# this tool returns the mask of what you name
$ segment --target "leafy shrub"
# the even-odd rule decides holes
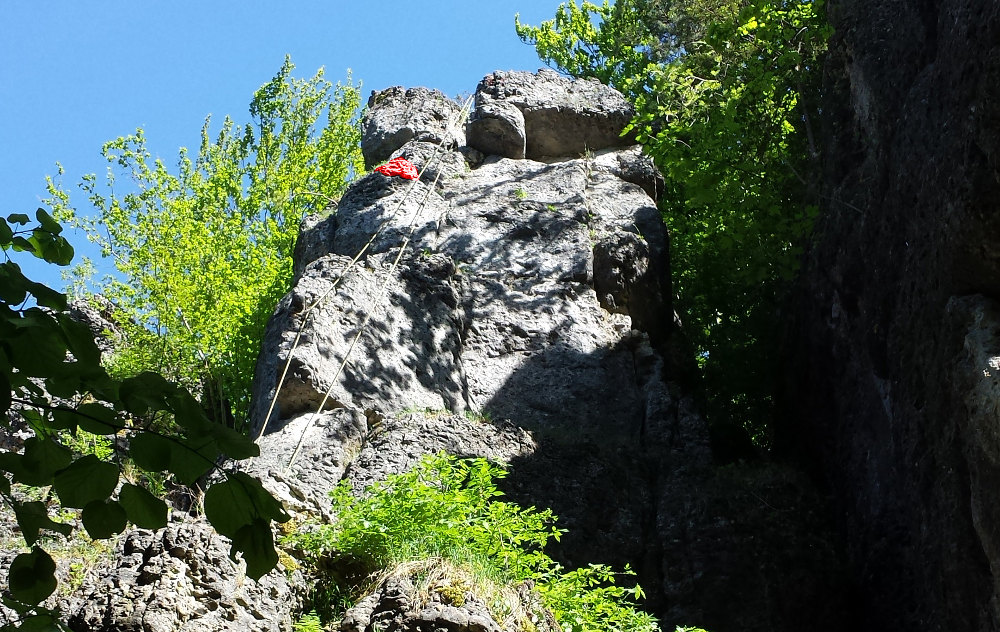
[[[3,603],[19,615],[22,628],[32,630],[53,629],[59,614],[40,605],[57,589],[56,568],[45,531],[71,537],[75,526],[64,521],[66,509],[80,510],[80,522],[91,538],[104,541],[123,531],[129,523],[151,530],[167,525],[167,505],[143,487],[122,480],[121,468],[126,458],[149,472],[166,472],[181,484],[191,485],[224,458],[243,459],[260,454],[252,440],[228,427],[210,422],[201,406],[187,390],[149,371],[123,380],[112,379],[101,364],[101,353],[89,328],[68,315],[66,296],[25,277],[9,252],[27,252],[50,263],[69,265],[74,250],[61,234],[62,228],[45,210],[38,209],[34,227],[25,213],[0,217],[0,251],[5,259],[0,265],[0,430],[9,432],[14,423],[28,434],[21,450],[0,451],[0,505],[13,514],[28,552],[19,553],[10,563]],[[287,520],[287,515],[259,482],[242,473],[227,474],[227,480],[209,486],[205,498],[206,517],[218,531],[232,540],[231,555],[242,554],[250,577],[259,578],[277,564],[270,522]],[[138,421],[169,416],[175,429],[169,436]],[[124,438],[120,460],[114,438]],[[4,632],[15,627],[10,622],[1,628]],[[80,566],[70,582],[79,580]],[[52,504],[62,509],[51,514]]]
[[[276,302],[291,287],[292,251],[302,216],[319,212],[342,194],[351,178],[363,172],[357,111],[360,103],[359,87],[326,82],[322,69],[310,80],[292,78],[293,63],[287,58],[275,77],[256,91],[249,106],[253,124],[239,125],[226,116],[217,135],[212,135],[206,118],[196,156],[182,148],[173,170],[149,151],[143,130],[105,143],[101,150],[108,166],[103,185],[95,174],[86,175],[79,185],[93,209],[79,212],[72,206],[69,193],[49,178],[47,201],[56,217],[84,230],[114,264],[118,274],[96,282],[97,290],[114,305],[113,320],[122,334],[107,368],[118,378],[153,370],[197,392],[216,420],[243,424],[248,410],[252,377],[264,329]],[[78,292],[92,264],[83,263],[73,285]]]
[[[613,583],[618,574],[605,566],[595,565],[568,571],[552,560],[543,550],[550,538],[558,539],[561,531],[553,526],[555,518],[550,510],[524,509],[515,504],[497,500],[502,494],[494,482],[507,472],[483,459],[462,460],[444,453],[423,458],[413,469],[373,485],[358,497],[345,480],[331,492],[337,517],[334,523],[289,538],[338,588],[356,598],[369,588],[373,577],[384,570],[412,561],[440,558],[470,573],[480,595],[494,596],[492,606],[498,619],[509,615],[500,596],[502,589],[531,579],[560,624],[567,631],[600,630],[657,630],[653,617],[636,609],[633,601],[642,595],[640,588],[624,588]]]

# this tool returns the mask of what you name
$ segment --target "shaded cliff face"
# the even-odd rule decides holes
[[[997,597],[1000,575],[1000,425],[997,320],[1000,277],[1000,5],[974,0],[865,2],[830,2],[830,17],[837,33],[831,41],[825,109],[828,123],[824,209],[805,269],[795,337],[796,363],[790,364],[788,436],[818,457],[818,470],[838,497],[841,525],[850,543],[850,559],[861,585],[866,629],[911,630],[996,630],[1000,625]]]

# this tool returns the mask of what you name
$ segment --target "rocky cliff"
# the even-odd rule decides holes
[[[1000,628],[1000,556],[998,392],[1000,258],[995,247],[1000,233],[1000,152],[1000,9],[996,3],[968,0],[868,2],[841,0],[828,3],[835,34],[831,44],[824,109],[827,122],[825,199],[816,242],[809,255],[798,307],[799,325],[793,336],[796,362],[790,365],[788,434],[797,450],[804,448],[839,501],[839,520],[861,588],[862,629],[915,630],[995,630]]]
[[[345,478],[357,489],[410,467],[422,455],[443,450],[462,456],[484,456],[508,466],[505,491],[511,501],[554,509],[567,533],[552,554],[570,567],[591,563],[632,564],[665,630],[684,623],[722,632],[741,630],[843,630],[847,624],[843,575],[823,504],[803,477],[788,469],[748,464],[714,467],[705,422],[681,384],[691,368],[672,312],[667,234],[654,201],[660,179],[648,160],[620,132],[632,112],[621,95],[595,82],[572,81],[544,71],[495,73],[481,81],[467,121],[459,105],[433,90],[392,88],[372,95],[364,122],[363,149],[370,166],[401,155],[423,170],[413,181],[374,172],[358,180],[325,216],[306,218],[296,248],[294,289],[276,306],[256,371],[252,426],[263,454],[247,465],[300,521],[330,518],[329,489]],[[177,513],[172,524],[158,533],[136,530],[124,534],[115,553],[61,602],[71,626],[80,630],[288,630],[314,581],[290,559],[259,582],[249,581],[224,553],[228,546],[207,525]],[[416,608],[402,584],[393,579],[347,614],[342,630],[367,630],[390,620],[400,629],[498,630],[510,628],[484,618],[484,609]]]
[[[679,381],[690,368],[679,343],[671,305],[667,235],[654,201],[659,176],[639,150],[620,135],[631,109],[619,94],[593,81],[570,81],[550,72],[494,73],[481,82],[466,126],[454,128],[460,107],[433,90],[393,88],[371,95],[362,142],[369,166],[400,155],[424,170],[419,182],[372,173],[354,184],[327,217],[306,219],[297,248],[295,288],[279,305],[269,327],[257,374],[253,423],[267,452],[280,460],[295,452],[292,442],[305,435],[304,450],[287,475],[287,500],[326,490],[340,474],[324,477],[306,493],[294,491],[331,449],[330,428],[350,428],[350,447],[338,455],[355,487],[410,466],[420,454],[441,449],[504,460],[512,472],[505,489],[514,502],[553,508],[568,531],[553,554],[570,566],[599,562],[636,568],[649,597],[647,604],[666,625],[698,623],[719,630],[840,629],[843,591],[820,505],[802,480],[784,469],[713,469],[706,425]]]

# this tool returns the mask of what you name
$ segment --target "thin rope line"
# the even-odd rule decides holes
[[[313,421],[321,414],[335,387],[340,376],[347,364],[354,349],[364,332],[371,318],[372,313],[377,309],[384,300],[387,294],[386,290],[410,241],[416,226],[416,220],[425,205],[441,174],[439,169],[432,185],[428,188],[427,192],[410,218],[407,235],[404,239],[378,291],[379,295],[367,312],[342,361],[315,413],[304,426],[296,446],[284,471],[287,472],[293,465],[302,447],[306,433],[311,426]]]
[[[392,212],[379,226],[367,242],[344,269],[330,287],[315,301],[305,309],[301,322],[292,345],[289,350],[286,362],[270,403],[268,411],[261,423],[261,427],[254,441],[259,441],[265,432],[288,373],[294,352],[298,346],[303,332],[313,311],[335,290],[346,275],[352,270],[363,255],[372,245],[380,233],[398,213],[410,195],[422,175],[433,163],[441,149],[443,143],[436,145],[431,156],[425,163],[418,176],[408,187]],[[454,121],[450,121],[445,133],[443,141],[447,142],[454,133],[456,128],[470,114],[473,97],[470,96],[455,117]],[[435,186],[440,176],[440,170],[434,181]]]

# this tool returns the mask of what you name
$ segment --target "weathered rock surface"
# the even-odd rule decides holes
[[[634,137],[622,136],[622,132],[633,116],[634,110],[621,94],[595,80],[566,78],[549,69],[542,69],[535,74],[517,71],[495,72],[482,80],[476,90],[476,106],[467,126],[468,144],[484,153],[518,159],[526,157],[535,160],[550,158],[578,156],[587,151],[629,146],[634,143]]]
[[[460,127],[448,128],[450,121],[457,121],[456,115],[462,107],[439,91],[420,87],[406,89],[397,86],[378,92],[373,92],[368,102],[369,112],[362,125],[362,151],[366,164],[369,169],[389,159],[392,153],[411,140],[440,144],[447,143],[457,146],[465,145],[464,132]]]
[[[998,156],[1000,149],[1000,7],[996,3],[964,0],[923,3],[839,1],[828,3],[836,33],[827,65],[825,189],[817,243],[808,256],[795,329],[796,361],[789,364],[789,446],[814,465],[838,499],[840,522],[859,586],[862,629],[994,631],[1000,628],[1000,524],[995,513],[1000,503],[1000,460],[995,441],[997,397],[993,359],[1000,355],[994,335],[999,320],[994,303],[1000,289]]]
[[[369,596],[363,599],[347,612],[340,626],[341,632],[365,632],[371,630],[388,630],[422,632],[517,632],[528,629],[544,632],[557,632],[561,630],[550,614],[541,607],[530,586],[522,585],[515,595],[518,604],[513,615],[501,624],[494,619],[487,606],[472,590],[465,590],[459,595],[457,604],[448,596],[457,589],[444,578],[444,583],[433,583],[420,589],[411,573],[393,575],[383,580]],[[428,569],[416,569],[426,574]]]
[[[256,581],[247,579],[240,566],[229,559],[229,543],[204,522],[179,521],[156,532],[134,530],[122,536],[112,565],[89,577],[75,596],[62,606],[71,628],[78,630],[110,630],[142,632],[244,630],[289,630],[293,614],[304,595],[301,585],[305,582],[298,571],[277,570]]]

